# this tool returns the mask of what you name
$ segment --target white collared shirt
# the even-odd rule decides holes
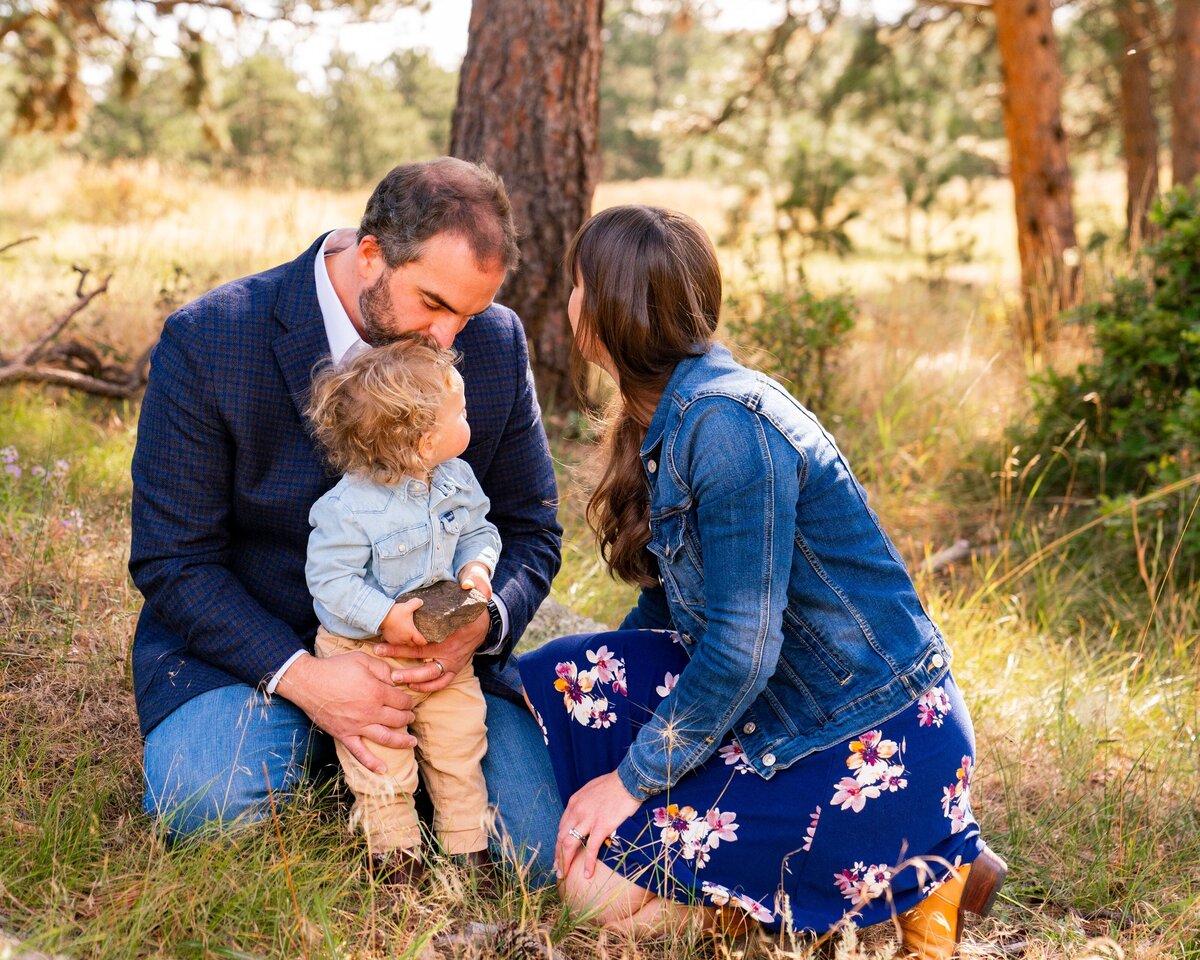
[[[326,263],[326,245],[334,232],[330,232],[325,238],[314,260],[314,271],[317,300],[322,316],[331,356],[335,363],[339,363],[349,354],[353,355],[371,347],[361,337],[349,317],[333,286]],[[485,654],[495,654],[502,648],[504,639],[509,634],[509,618],[506,606],[499,594],[493,594],[502,623],[500,640],[495,647],[478,651]],[[308,651],[300,650],[291,655],[275,673],[267,685],[266,692],[272,695],[288,667]]]
[[[369,348],[368,344],[362,339],[349,317],[332,284],[326,264],[326,248],[332,231],[322,243],[314,262],[316,294],[330,348],[330,353],[334,363],[340,363],[352,348],[355,352]]]

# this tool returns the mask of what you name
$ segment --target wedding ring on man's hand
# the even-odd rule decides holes
[[[583,834],[576,828],[570,828],[568,831],[569,835],[573,837],[585,845],[586,845],[588,837]]]
[[[446,671],[444,664],[438,658],[431,658],[425,661],[427,663],[431,662],[436,664],[439,669],[439,673],[437,679],[439,679],[445,675]]]

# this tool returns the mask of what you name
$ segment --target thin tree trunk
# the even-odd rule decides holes
[[[998,45],[1004,78],[1003,114],[1011,156],[1011,177],[1014,188],[1023,289],[1030,345],[1037,350],[1054,334],[1054,316],[1072,300],[1075,282],[1077,254],[1066,137],[1061,120],[1062,78],[1050,0],[994,0]]]
[[[1190,185],[1200,172],[1200,0],[1176,0],[1173,33],[1174,61],[1174,74],[1172,86],[1172,114],[1173,118],[1172,147],[1173,183]]]
[[[1120,118],[1127,179],[1127,196],[1126,213],[1131,246],[1136,246],[1139,240],[1147,236],[1150,227],[1147,214],[1159,194],[1158,132],[1155,120],[1151,59],[1152,37],[1142,0],[1115,0],[1115,12],[1121,44],[1119,64],[1120,84]]]
[[[587,216],[599,174],[598,128],[603,0],[473,0],[468,50],[462,68],[451,134],[451,155],[486,163],[504,177],[521,237],[522,266],[503,286],[499,299],[518,312],[526,327],[534,369],[544,405],[559,410],[576,406],[570,360],[570,330],[565,311],[571,283],[563,274],[562,262],[569,239]]]

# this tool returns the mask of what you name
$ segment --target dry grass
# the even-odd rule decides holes
[[[1014,869],[996,918],[971,928],[972,956],[1200,958],[1200,702],[1196,590],[1173,584],[1152,620],[1131,553],[1101,536],[1078,538],[1017,577],[1022,557],[1082,522],[1078,505],[1047,512],[1025,497],[1034,478],[1001,478],[982,463],[1003,461],[1000,430],[1026,410],[1029,363],[1011,343],[1007,190],[996,185],[973,227],[992,244],[977,263],[933,287],[918,278],[918,264],[871,246],[868,232],[891,230],[896,211],[882,204],[862,225],[864,254],[841,262],[816,257],[808,272],[826,290],[845,282],[855,290],[863,317],[840,363],[835,411],[828,418],[906,557],[915,562],[961,535],[997,542],[996,552],[947,573],[919,577],[920,591],[956,649],[956,674],[971,703],[979,741],[979,820]],[[17,446],[26,473],[19,482],[0,476],[0,922],[41,947],[81,957],[419,957],[430,936],[466,918],[544,934],[571,957],[733,957],[747,946],[714,942],[620,943],[572,922],[552,896],[511,884],[499,901],[486,900],[453,868],[440,869],[422,899],[395,897],[362,876],[356,845],[343,829],[339,797],[319,791],[282,812],[279,821],[227,843],[201,843],[170,852],[139,811],[140,758],[126,656],[139,601],[126,576],[128,464],[136,429],[136,408],[16,387],[0,395],[0,447]],[[365,195],[225,183],[199,183],[147,166],[100,169],[65,163],[13,183],[0,196],[0,240],[35,232],[41,239],[0,260],[0,282],[7,294],[0,340],[18,342],[69,296],[72,261],[116,271],[113,292],[90,318],[95,334],[132,353],[146,343],[169,307],[217,282],[290,259],[324,228],[354,222]],[[574,471],[587,448],[556,439],[567,539],[555,596],[584,614],[613,623],[632,595],[604,575],[582,520],[583,499]],[[691,211],[716,234],[723,226],[712,188],[702,183],[606,184],[596,205],[645,199]],[[838,957],[889,956],[891,933],[885,926],[843,941]],[[30,466],[70,461],[60,492],[32,480]],[[776,960],[806,955],[807,945],[786,939],[756,948]],[[738,258],[725,251],[736,283]]]

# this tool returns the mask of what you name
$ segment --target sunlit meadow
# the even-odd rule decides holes
[[[994,917],[968,929],[969,956],[1200,958],[1200,708],[1197,591],[1173,575],[1171,550],[1188,518],[1141,504],[1134,536],[1128,511],[1092,525],[1094,503],[1066,498],[1048,504],[1035,498],[1039,467],[1005,444],[1004,427],[1028,415],[1032,374],[1047,363],[1073,363],[1087,351],[1083,337],[1071,330],[1050,357],[1029,357],[1012,336],[1013,229],[1008,190],[993,184],[961,228],[978,237],[973,258],[927,283],[926,264],[879,239],[894,234],[903,211],[875,197],[855,232],[858,252],[843,260],[816,254],[804,263],[814,288],[852,292],[859,322],[836,362],[826,420],[869,489],[873,504],[914,570],[923,597],[954,647],[956,675],[972,708],[979,742],[978,816],[991,843],[1011,863],[1010,879]],[[337,795],[310,795],[232,842],[201,842],[169,851],[140,812],[140,753],[126,657],[140,601],[126,574],[130,457],[136,436],[137,404],[96,400],[41,387],[14,386],[0,392],[0,928],[39,950],[75,957],[420,957],[433,937],[467,919],[499,924],[497,953],[549,942],[571,957],[805,956],[813,944],[789,936],[768,943],[691,940],[631,944],[612,940],[565,914],[554,896],[513,881],[499,900],[484,899],[460,870],[440,868],[421,897],[397,895],[366,880]],[[36,336],[72,299],[74,263],[113,277],[109,293],[78,319],[77,331],[110,346],[116,359],[133,357],[152,339],[166,312],[217,283],[292,258],[324,229],[355,222],[366,193],[191,180],[147,164],[97,168],[65,162],[7,183],[0,195],[0,244],[26,235],[37,238],[0,256],[0,355]],[[633,595],[605,575],[583,518],[590,449],[587,424],[553,415],[548,422],[558,466],[567,542],[553,597],[582,615],[613,624]],[[696,181],[605,184],[596,205],[642,200],[684,209],[721,239],[728,193]],[[839,957],[890,956],[892,932],[884,928],[839,937]],[[753,272],[744,249],[721,250],[734,298]],[[955,565],[926,563],[960,538],[972,546]],[[1120,211],[1080,204],[1085,222],[1104,229]],[[1114,196],[1101,178],[1084,176],[1080,196]]]

